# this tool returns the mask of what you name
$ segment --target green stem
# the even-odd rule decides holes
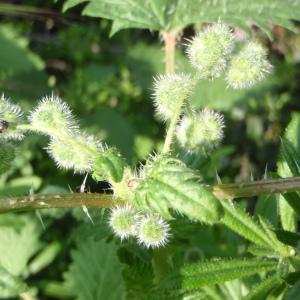
[[[116,205],[125,204],[125,199],[117,199],[112,195],[93,193],[72,193],[70,194],[36,195],[16,197],[8,197],[2,196],[0,199],[0,213],[12,211],[27,210],[61,207],[65,207],[65,208],[86,206],[89,207],[99,207],[103,208],[112,207]],[[231,199],[245,197],[251,197],[265,194],[280,193],[282,194],[290,192],[300,191],[300,177],[291,177],[289,178],[281,178],[256,181],[238,184],[224,184],[209,186],[208,187],[218,199]]]
[[[169,123],[162,152],[162,153],[166,153],[170,151],[172,143],[174,138],[176,127],[177,124],[182,111],[183,103],[186,102],[185,105],[187,106],[187,110],[189,114],[192,114],[192,109],[190,103],[184,99],[179,103],[177,103],[177,106],[173,116],[172,117]],[[197,73],[193,78],[190,84],[194,87],[197,83],[199,79],[199,77]]]
[[[167,74],[171,74],[175,73],[175,55],[176,41],[178,34],[178,32],[176,31],[166,31],[161,33],[164,41],[165,57],[165,70]]]
[[[279,178],[266,180],[262,180],[249,182],[229,184],[223,184],[217,185],[210,187],[215,196],[220,199],[230,198],[230,199],[256,196],[264,194],[269,194],[280,193],[282,194],[290,192],[300,191],[300,177],[289,177],[287,178]]]
[[[85,151],[87,151],[93,156],[97,156],[98,152],[93,149],[87,146],[86,144],[82,143],[71,136],[60,132],[55,130],[51,130],[50,128],[44,128],[38,127],[38,128],[30,124],[21,124],[17,126],[17,129],[21,130],[25,130],[42,133],[46,133],[47,135],[52,134],[50,135],[58,138],[62,141],[69,143],[70,145],[74,144],[80,148]]]
[[[173,140],[175,133],[177,123],[181,113],[183,102],[183,100],[181,103],[177,104],[177,107],[171,120],[170,121],[167,131],[163,148],[162,153],[166,153],[170,151]]]

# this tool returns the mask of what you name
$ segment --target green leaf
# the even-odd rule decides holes
[[[145,166],[143,171],[145,179],[140,182],[135,193],[135,201],[137,205],[146,210],[155,211],[168,219],[170,216],[169,209],[173,209],[189,217],[189,218],[211,224],[215,223],[222,217],[223,211],[219,201],[214,195],[198,182],[199,177],[194,171],[190,169],[181,161],[168,157],[163,156],[154,159],[154,161]]]
[[[37,220],[30,215],[15,215],[12,214],[8,215],[0,215],[0,225],[1,223],[1,219],[5,217],[6,223],[9,216],[11,221],[9,226],[4,224],[0,226],[0,254],[0,265],[4,267],[7,271],[13,275],[18,276],[22,274],[27,268],[28,261],[37,251],[40,247],[39,239],[40,231],[40,227],[37,223]],[[22,226],[19,225],[21,221]]]
[[[278,262],[275,260],[265,260],[257,258],[253,258],[249,259],[219,259],[209,260],[198,263],[191,264],[183,267],[177,273],[171,274],[162,281],[161,286],[164,289],[169,289],[180,288],[182,291],[195,290],[205,286],[224,283],[224,282],[239,278],[245,277],[262,272],[275,270]]]
[[[271,36],[270,23],[280,25],[289,29],[293,30],[294,26],[291,20],[300,20],[300,15],[299,11],[300,5],[299,0],[285,0],[284,2],[280,0],[253,0],[249,2],[234,0],[148,0],[144,1],[134,0],[90,0],[84,9],[83,13],[89,16],[106,18],[113,21],[113,23],[111,35],[122,29],[129,28],[140,28],[152,30],[168,30],[181,29],[191,24],[197,23],[216,22],[220,20],[237,27],[247,29],[246,22],[250,21]],[[65,10],[85,1],[81,0],[66,0],[64,7]]]
[[[1,299],[5,299],[13,297],[17,297],[20,293],[24,292],[27,288],[26,284],[21,281],[20,279],[12,275],[4,268],[0,265],[0,297]]]
[[[102,241],[95,241],[90,239],[83,243],[79,243],[77,248],[71,252],[72,262],[68,271],[64,275],[66,286],[70,289],[70,294],[80,300],[101,300],[105,299],[116,300],[122,299],[124,292],[124,285],[121,274],[122,270],[121,264],[118,260],[116,251],[117,251],[115,244]]]
[[[294,113],[291,121],[287,127],[285,133],[284,138],[282,142],[279,160],[277,164],[278,170],[278,174],[282,177],[286,177],[299,174],[299,169],[300,155],[299,157],[300,145],[299,135],[300,129],[300,114]],[[291,193],[287,193],[280,196],[279,202],[280,216],[283,229],[289,231],[296,231],[296,211],[299,216],[300,212],[300,195],[296,192]]]
[[[284,281],[276,274],[271,276],[270,276],[264,280],[252,289],[247,295],[244,299],[245,300],[265,300],[267,295],[274,289],[280,286],[281,286]]]
[[[277,237],[276,232],[275,234],[274,229],[270,223],[262,217],[260,216],[258,216],[260,224],[261,224],[266,234],[266,236],[271,244],[274,246],[271,248],[282,255],[288,256],[290,253],[289,249],[285,244],[281,243]]]
[[[283,159],[287,164],[293,176],[300,176],[300,155],[299,153],[293,144],[293,143],[288,140],[284,139],[283,139],[281,147],[281,154]]]
[[[269,248],[283,254],[283,255],[287,255],[287,249],[281,245],[278,240],[274,245],[273,243],[276,239],[268,229],[266,223],[262,222],[263,226],[261,226],[251,217],[240,208],[234,205],[229,201],[224,200],[221,202],[225,211],[224,218],[220,221],[231,229],[252,242],[261,246]]]
[[[111,148],[101,153],[99,153],[94,164],[93,169],[93,173],[92,175],[95,180],[98,181],[109,179],[115,182],[119,182],[122,180],[123,176],[124,169],[126,165],[125,161],[122,158],[115,148]]]

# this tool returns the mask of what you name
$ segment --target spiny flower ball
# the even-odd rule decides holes
[[[163,246],[168,242],[169,238],[169,234],[170,228],[168,224],[159,216],[151,215],[147,215],[139,219],[138,226],[137,236],[138,242],[142,245],[146,246],[148,248],[152,247],[153,248],[157,248]]]
[[[164,120],[170,119],[182,105],[184,101],[188,98],[192,88],[191,77],[186,74],[175,74],[173,75],[167,75],[159,76],[155,79],[154,96],[154,104],[160,117]]]
[[[0,138],[15,140],[19,140],[23,138],[24,136],[22,131],[17,129],[16,130],[16,126],[22,123],[23,119],[22,117],[23,115],[22,111],[20,106],[12,103],[9,99],[6,99],[3,94],[0,99],[0,121],[1,123]]]
[[[233,58],[230,64],[229,68],[227,72],[226,79],[228,85],[235,89],[242,89],[251,87],[264,78],[266,74],[272,70],[272,66],[267,59],[267,55],[266,51],[260,43],[252,41],[245,45],[243,49]]]
[[[199,33],[198,35],[191,40],[188,46],[187,51],[188,56],[191,63],[199,72],[200,78],[215,78],[220,76],[222,71],[226,68],[227,61],[228,59],[228,55],[232,52],[234,44],[234,37],[230,28],[222,23],[219,23],[212,25],[204,32]]]
[[[37,107],[31,114],[29,117],[29,120],[32,126],[33,126],[42,133],[46,133],[50,135],[54,135],[58,133],[73,134],[78,132],[78,125],[74,118],[70,109],[68,105],[58,97],[53,95],[49,97],[44,97],[39,103]]]
[[[125,239],[136,234],[136,224],[137,214],[133,207],[132,206],[127,204],[127,205],[123,206],[119,206],[111,209],[111,211],[109,219],[109,224],[110,226],[113,230],[116,235],[121,238],[121,240]]]
[[[208,109],[205,109],[201,111],[190,116],[188,115],[183,117],[180,123],[177,128],[176,132],[176,136],[181,146],[187,150],[188,152],[205,154],[214,148],[219,144],[223,137],[223,133],[224,123],[223,116],[218,113]]]
[[[98,151],[102,151],[102,147],[100,142],[92,135],[81,134],[83,135],[71,136],[66,140],[62,140],[57,138],[52,138],[48,147],[47,148],[48,153],[54,160],[59,168],[68,170],[73,169],[75,173],[91,172],[95,159],[94,153]]]

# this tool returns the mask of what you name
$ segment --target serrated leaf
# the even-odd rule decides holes
[[[121,274],[122,270],[121,264],[118,260],[116,251],[117,251],[115,244],[102,241],[95,241],[90,239],[83,243],[79,243],[77,248],[71,252],[72,262],[68,271],[64,275],[66,286],[70,289],[70,294],[80,300],[101,300],[105,299],[116,300],[122,299],[124,292],[124,286]]]
[[[16,219],[17,227],[14,227],[13,223],[8,226],[4,225],[0,227],[0,254],[0,263],[7,271],[13,275],[18,276],[22,274],[26,270],[27,264],[29,260],[37,251],[40,248],[39,237],[41,230],[37,223],[37,220],[30,215],[16,215],[10,214],[12,222]],[[1,215],[0,220],[4,217],[7,221],[7,216]],[[22,222],[22,226],[20,226],[19,222]]]
[[[173,209],[180,213],[185,215],[192,219],[211,224],[215,223],[222,217],[223,211],[219,201],[214,195],[203,186],[196,181],[200,179],[195,172],[187,167],[184,163],[176,159],[162,156],[154,160],[154,162],[144,168],[144,173],[145,179],[140,182],[135,192],[135,201],[138,206],[145,210],[155,211],[168,219],[170,216],[169,209]]]
[[[259,246],[261,245],[250,244],[247,250],[248,250],[248,252],[256,256],[265,257],[276,257],[279,255],[274,251],[269,248],[270,247]]]
[[[13,297],[17,297],[20,293],[24,292],[27,288],[26,284],[24,283],[18,278],[9,273],[6,269],[1,266],[0,267],[0,297],[1,299],[5,299]]]
[[[93,173],[92,175],[94,179],[98,181],[110,179],[114,182],[119,182],[122,180],[124,169],[126,165],[125,161],[124,160],[117,151],[116,149],[112,148],[100,153],[99,153],[93,166]]]
[[[269,294],[271,290],[280,286],[281,286],[284,281],[276,274],[271,276],[270,276],[254,287],[247,295],[244,299],[245,300],[265,300],[267,295]]]
[[[269,24],[276,24],[287,28],[293,30],[294,26],[291,20],[300,20],[300,2],[297,0],[285,0],[284,2],[280,0],[254,0],[248,2],[237,0],[147,0],[143,1],[135,0],[90,0],[86,6],[83,13],[90,16],[106,18],[114,21],[112,29],[113,33],[126,28],[140,28],[154,30],[169,30],[182,29],[188,25],[196,23],[215,22],[221,20],[236,27],[247,28],[246,23],[250,21],[261,29],[270,36],[272,35]],[[64,10],[83,2],[82,0],[67,0],[64,6]]]
[[[161,286],[162,289],[171,290],[176,288],[184,291],[195,290],[205,286],[224,283],[224,282],[239,278],[245,277],[262,272],[275,270],[277,266],[277,260],[266,260],[255,258],[250,259],[218,259],[205,261],[185,266],[177,273],[171,274],[162,281]]]
[[[263,217],[259,216],[258,216],[260,224],[261,224],[266,234],[266,236],[272,245],[274,250],[282,255],[288,256],[290,253],[289,248],[284,244],[279,241],[276,234],[273,230],[272,225],[266,220]]]
[[[273,246],[266,234],[263,228],[251,217],[240,208],[234,205],[230,202],[224,200],[221,202],[224,208],[225,212],[223,219],[221,220],[225,225],[245,238],[251,241],[256,244],[273,249]]]

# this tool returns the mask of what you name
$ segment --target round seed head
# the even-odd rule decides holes
[[[272,66],[267,59],[266,55],[266,51],[261,44],[252,41],[247,44],[236,56],[234,56],[227,71],[226,80],[229,86],[235,89],[240,89],[249,88],[253,86],[264,78],[267,74],[271,72]]]
[[[0,138],[14,140],[21,140],[24,136],[22,131],[17,129],[15,127],[23,122],[23,114],[20,106],[12,103],[10,99],[6,99],[3,94],[0,99],[0,128]]]
[[[159,115],[163,120],[167,120],[171,118],[178,109],[188,97],[190,93],[192,88],[191,77],[186,74],[177,74],[173,75],[164,75],[158,76],[155,80],[154,92],[153,96],[154,100],[154,104]]]
[[[187,54],[192,65],[198,70],[201,77],[206,79],[207,78],[215,78],[220,76],[222,71],[226,68],[228,56],[232,51],[234,46],[234,37],[231,30],[228,26],[221,23],[217,23],[207,28],[209,29],[199,34],[193,39],[190,42],[187,49]]]
[[[126,206],[122,206],[116,207],[111,209],[111,211],[109,219],[109,224],[110,226],[113,230],[116,235],[121,238],[121,240],[129,238],[129,237],[134,235],[136,230],[136,222],[137,214],[133,207],[129,205],[124,205]]]
[[[184,116],[181,121],[177,128],[176,132],[176,136],[181,146],[189,152],[194,153],[205,154],[214,148],[218,146],[221,141],[223,137],[224,121],[222,115],[209,109],[205,109],[197,113],[195,113],[191,116]]]
[[[168,242],[170,234],[169,233],[170,229],[169,224],[164,221],[160,216],[150,215],[146,215],[148,216],[143,216],[139,219],[138,224],[137,236],[138,242],[148,248],[153,247],[151,248],[156,248],[164,246]]]
[[[95,160],[95,156],[93,155],[92,151],[101,151],[102,147],[101,143],[92,135],[82,134],[84,135],[73,136],[68,140],[63,140],[56,138],[52,138],[46,150],[56,163],[58,167],[64,169],[68,170],[73,169],[75,173],[80,173],[91,172]]]
[[[78,125],[74,118],[70,109],[68,105],[58,97],[53,95],[49,97],[44,97],[39,103],[36,109],[32,111],[29,117],[29,121],[36,129],[42,133],[48,134],[54,137],[57,132],[67,134],[74,134],[78,132]]]

